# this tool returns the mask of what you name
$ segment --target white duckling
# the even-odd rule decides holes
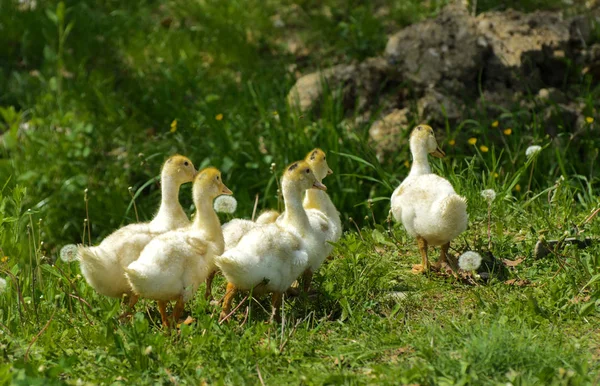
[[[222,320],[230,313],[232,299],[238,290],[253,290],[255,294],[272,291],[273,318],[279,319],[279,312],[281,305],[283,292],[287,290],[296,278],[306,269],[309,253],[304,239],[312,237],[313,230],[302,204],[302,195],[305,190],[313,188],[325,190],[325,186],[318,181],[307,162],[298,160],[287,168],[282,179],[282,191],[284,199],[285,213],[274,223],[257,226],[241,238],[237,246],[227,251],[221,256],[216,257],[216,263],[228,281],[226,294],[223,301]]]
[[[154,218],[149,223],[137,223],[128,225],[119,229],[104,239],[98,246],[90,247],[79,246],[77,251],[82,273],[90,285],[99,293],[106,296],[120,298],[125,294],[130,295],[129,302],[129,310],[137,303],[137,296],[132,294],[130,285],[125,276],[124,268],[137,259],[145,246],[156,236],[168,231],[189,225],[189,220],[179,202],[179,190],[181,185],[192,181],[196,173],[194,166],[188,158],[180,155],[176,155],[169,158],[163,165],[161,175],[161,203],[158,211]]]
[[[193,223],[189,227],[168,232],[153,239],[144,249],[139,258],[126,268],[126,275],[135,293],[145,298],[157,300],[163,325],[169,326],[166,310],[167,301],[177,301],[173,311],[173,320],[177,322],[185,303],[191,299],[201,283],[215,270],[214,257],[224,251],[224,242],[219,219],[213,207],[213,199],[222,194],[233,194],[222,182],[221,174],[217,169],[210,167],[200,171],[194,181],[193,190],[194,203],[197,209]]]
[[[427,251],[428,245],[441,246],[440,265],[446,270],[452,269],[448,262],[448,251],[450,242],[467,228],[468,216],[466,198],[457,195],[453,187],[446,179],[432,173],[427,157],[428,153],[440,158],[445,156],[444,152],[439,148],[432,128],[426,125],[418,125],[412,132],[410,136],[410,149],[414,160],[409,175],[393,193],[391,197],[391,207],[393,215],[396,221],[401,221],[409,235],[416,237],[422,259],[422,264],[413,266],[413,272],[420,272],[429,270]]]
[[[306,269],[303,275],[303,284],[305,293],[309,291],[313,273],[320,267],[323,262],[330,254],[334,247],[329,243],[338,241],[341,236],[342,230],[340,215],[335,206],[326,192],[321,190],[309,189],[306,193],[303,204],[310,222],[311,226],[318,238],[314,240],[315,244],[313,248],[310,248],[309,261]],[[319,182],[321,182],[327,176],[334,172],[329,168],[326,159],[326,155],[323,150],[316,148],[307,155],[305,159],[309,164]]]

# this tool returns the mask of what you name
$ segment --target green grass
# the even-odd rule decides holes
[[[39,2],[35,11],[19,11],[15,1],[0,1],[0,128],[3,135],[0,150],[0,276],[9,283],[0,300],[0,384],[153,383],[236,384],[302,384],[592,384],[600,379],[600,341],[597,335],[600,306],[600,247],[597,243],[582,251],[570,246],[539,261],[532,259],[534,244],[540,239],[594,236],[600,232],[597,218],[585,221],[598,206],[598,104],[600,88],[573,66],[568,82],[593,123],[586,124],[587,135],[571,137],[572,127],[559,126],[557,138],[546,137],[541,104],[530,110],[518,106],[494,118],[475,108],[459,125],[435,128],[448,158],[434,162],[434,171],[447,177],[469,201],[469,230],[452,244],[456,253],[469,249],[488,251],[488,208],[480,190],[495,189],[498,195],[491,208],[491,251],[498,258],[524,261],[510,270],[506,279],[523,280],[526,285],[509,285],[498,279],[472,286],[449,279],[412,275],[409,268],[419,261],[416,244],[399,225],[388,226],[389,195],[407,173],[408,150],[404,147],[380,164],[368,142],[368,122],[350,131],[345,123],[359,112],[345,110],[334,89],[323,99],[318,114],[299,115],[286,106],[285,96],[299,73],[379,54],[389,32],[437,13],[445,1],[368,2],[364,1],[142,1],[131,3],[109,1]],[[132,185],[141,220],[151,218],[159,199],[158,169],[167,156],[177,151],[190,157],[197,167],[217,165],[239,202],[237,216],[250,217],[255,195],[260,194],[260,209],[278,206],[273,161],[277,173],[316,146],[326,149],[333,174],[324,181],[341,214],[346,233],[315,278],[316,296],[286,299],[283,325],[268,325],[268,299],[256,299],[242,306],[231,323],[219,326],[216,316],[220,310],[197,296],[185,309],[197,321],[176,331],[162,331],[154,303],[141,300],[132,323],[119,324],[120,302],[97,295],[80,276],[78,264],[61,262],[57,253],[64,244],[82,242],[87,197],[94,244],[121,225],[136,220],[128,187]],[[508,4],[526,11],[558,5],[531,0]],[[507,2],[479,1],[477,12],[504,8]],[[533,143],[545,147],[536,158],[526,158],[525,149]],[[189,186],[180,193],[185,209],[192,212]],[[218,277],[214,286],[217,297],[224,295],[224,278]],[[295,56],[285,48],[292,39],[303,51]],[[466,140],[477,137],[476,147]]]

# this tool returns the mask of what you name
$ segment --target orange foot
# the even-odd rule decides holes
[[[427,271],[422,264],[416,264],[414,265],[413,266],[411,272],[414,274],[423,274]]]

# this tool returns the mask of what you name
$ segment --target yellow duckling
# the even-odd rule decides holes
[[[327,193],[324,191],[313,189],[308,189],[306,193],[303,204],[310,222],[311,226],[319,237],[315,240],[315,244],[311,250],[307,267],[303,275],[303,281],[304,291],[309,292],[313,274],[330,254],[333,248],[330,242],[337,242],[341,236],[342,230],[340,215]],[[334,172],[329,168],[326,159],[326,155],[323,150],[316,148],[307,155],[305,159],[309,164],[319,182],[321,182],[327,176]]]
[[[99,293],[106,296],[119,298],[126,294],[130,295],[129,304],[130,309],[136,304],[138,297],[132,294],[130,285],[125,276],[124,268],[137,259],[143,249],[154,237],[168,231],[189,225],[189,220],[182,208],[178,198],[180,186],[193,180],[196,173],[194,166],[188,158],[180,155],[176,155],[169,158],[163,165],[161,175],[161,202],[158,212],[150,222],[131,224],[119,229],[104,239],[98,246],[90,247],[79,246],[77,251],[82,273],[90,285]]]
[[[391,197],[391,206],[393,215],[396,221],[401,221],[409,235],[416,237],[422,259],[422,264],[413,266],[414,273],[429,270],[429,265],[427,251],[428,245],[441,246],[440,265],[446,270],[453,269],[448,263],[448,251],[450,242],[467,228],[468,217],[466,199],[461,196],[457,195],[451,184],[445,179],[432,173],[427,157],[428,153],[439,158],[446,156],[440,148],[439,149],[432,127],[425,125],[418,125],[412,132],[410,136],[410,149],[414,160],[409,175],[393,193]]]
[[[191,299],[201,283],[215,270],[214,257],[224,251],[224,242],[219,219],[213,208],[213,199],[222,194],[233,194],[222,182],[221,174],[217,169],[210,167],[200,171],[194,181],[193,190],[193,198],[197,211],[191,226],[165,233],[153,239],[144,249],[138,259],[126,267],[126,275],[136,295],[150,299],[157,300],[163,325],[169,326],[166,310],[167,301],[177,301],[173,311],[173,318],[175,322],[179,319],[185,303]]]
[[[310,167],[305,161],[299,161],[289,165],[282,178],[282,191],[284,199],[285,212],[276,222],[257,226],[242,237],[237,246],[216,257],[216,263],[228,281],[227,290],[223,302],[222,319],[229,315],[233,297],[238,290],[254,290],[255,295],[265,292],[272,292],[273,318],[279,319],[279,312],[282,300],[282,294],[307,267],[309,255],[308,246],[304,240],[314,238],[314,232],[302,204],[302,194],[308,189],[314,188],[325,190],[325,186],[318,181]]]

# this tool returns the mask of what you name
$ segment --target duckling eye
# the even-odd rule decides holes
[[[217,182],[220,178],[219,176],[216,176],[216,177]]]
[[[190,165],[189,164],[188,161],[185,161],[184,164],[186,166]]]
[[[305,172],[308,174],[310,171],[310,169],[306,169]]]

